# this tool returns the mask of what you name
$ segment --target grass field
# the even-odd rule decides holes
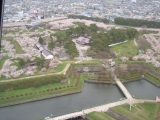
[[[142,104],[137,104],[133,105],[132,110],[131,108],[131,112],[129,109],[129,105],[127,105],[127,104],[115,107],[112,109],[119,113],[133,120],[160,120],[160,104],[158,103],[144,103]]]
[[[101,64],[99,60],[97,59],[93,59],[95,60],[85,60],[80,62],[76,64],[76,66],[80,66],[89,65],[100,65]]]
[[[23,54],[24,52],[19,44],[16,40],[13,40],[13,37],[2,37],[2,39],[9,41],[11,41],[11,44],[13,44],[17,54]]]
[[[76,80],[74,76],[71,76],[70,81],[70,83],[57,83],[46,85],[42,85],[41,87],[33,88],[24,89],[18,90],[14,90],[3,92],[0,93],[0,105],[3,105],[4,104],[16,102],[24,100],[30,100],[36,98],[41,98],[47,96],[60,94],[74,92],[80,90],[81,90],[82,87],[85,79],[86,79],[86,76],[81,75],[78,83],[78,86],[75,86]],[[56,88],[60,88],[61,86],[61,89],[53,90]],[[11,96],[14,96],[12,99]],[[19,95],[18,96],[18,97],[15,96]],[[1,99],[4,98],[4,100]],[[52,88],[52,92],[51,90]]]
[[[115,119],[106,113],[100,112],[93,112],[86,115],[90,120],[117,120]]]
[[[160,80],[157,80],[155,77],[154,79],[155,76],[156,77],[159,78],[159,77],[154,75],[154,76],[154,77],[153,76],[151,76],[147,74],[145,74],[145,78],[146,78],[150,81],[159,86],[160,86]]]
[[[115,54],[120,56],[121,58],[121,56],[132,57],[136,55],[137,55],[138,51],[138,47],[135,46],[134,41],[135,40],[129,40],[125,43],[124,43],[110,47],[111,50],[114,51]]]
[[[4,62],[5,64],[6,59],[0,59],[0,69],[2,69]]]
[[[24,53],[21,47],[17,41],[16,40],[12,40],[11,42],[14,46],[15,50],[16,48],[16,53],[19,54],[23,54]]]

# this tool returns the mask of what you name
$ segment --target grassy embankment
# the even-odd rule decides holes
[[[155,84],[160,87],[160,78],[157,76],[148,72],[145,72],[144,77],[145,75],[145,79],[146,78],[151,82]]]
[[[91,120],[116,120],[116,119],[106,113],[100,112],[93,112],[88,114],[85,116]]]
[[[55,95],[69,93],[77,91],[80,91],[83,85],[84,81],[86,78],[86,76],[82,76],[82,74],[79,79],[75,78],[75,77],[73,74],[70,78],[70,82],[68,83],[56,83],[47,85],[43,85],[39,87],[33,88],[35,87],[31,88],[23,89],[11,91],[3,92],[0,93],[0,105],[11,103],[17,102],[25,100],[32,100],[36,98],[36,99],[41,98],[52,95],[52,96]]]
[[[130,81],[134,79],[138,79],[142,77],[142,73],[138,72],[140,71],[133,70],[129,70],[127,71],[123,72],[125,73],[117,74],[118,79],[119,77],[122,82],[126,82]]]
[[[156,71],[160,72],[160,68],[157,68],[152,65],[153,64],[147,63],[144,61],[128,61],[123,63],[124,64],[139,64],[144,65],[148,67],[149,68],[145,69],[146,70],[142,72],[144,73],[137,72],[139,71],[127,71],[132,73],[130,73],[130,78],[126,79],[124,79],[124,78],[120,76],[121,80],[123,81],[127,81],[132,78],[132,79],[141,78],[142,76],[142,74],[144,74],[145,78],[146,78],[151,82],[159,86],[160,86],[160,80],[159,76],[156,75],[152,72],[153,73],[149,72],[149,69],[152,69]],[[119,62],[119,64],[122,64],[122,62]]]
[[[128,104],[123,105],[112,108],[115,111],[133,120],[159,120],[160,118],[160,104],[158,103],[144,103],[142,104],[137,104],[133,105],[133,106],[130,112],[129,108],[130,110],[130,108]]]

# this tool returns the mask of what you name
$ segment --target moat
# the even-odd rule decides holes
[[[56,116],[62,115],[73,112],[92,107],[97,106],[104,104],[113,102],[118,101],[122,98],[124,98],[124,96],[120,89],[119,89],[117,85],[107,84],[106,84],[85,83],[84,86],[83,90],[81,93],[64,96],[40,101],[23,104],[19,105],[1,108],[0,109],[0,115],[2,120],[39,120],[43,118],[51,115]],[[139,80],[141,81],[136,81],[124,84],[125,86],[131,94],[132,95],[137,98],[152,99],[154,100],[156,96],[160,93],[160,88],[159,88],[148,82],[144,80]]]

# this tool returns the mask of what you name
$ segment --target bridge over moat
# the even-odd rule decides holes
[[[65,120],[79,117],[80,116],[85,116],[83,115],[88,114],[95,111],[100,112],[107,112],[109,108],[125,104],[130,103],[130,100],[128,99],[126,99],[124,100],[112,103],[107,104],[100,106],[87,109],[81,111],[68,114],[60,116],[53,118],[47,119],[50,120]],[[142,100],[132,99],[132,103],[131,104],[139,103],[150,102],[157,102],[154,100]]]
[[[128,99],[126,99],[119,101],[103,105],[100,106],[87,109],[81,111],[68,114],[60,116],[53,118],[48,119],[51,120],[65,120],[79,117],[80,116],[84,116],[84,115],[95,111],[102,112],[107,112],[109,108],[125,104],[129,104],[131,105],[137,103],[152,102],[157,102],[154,100],[142,100],[138,99],[138,100],[133,98],[130,94],[126,88],[120,80],[114,73],[113,68],[112,70],[112,74],[114,77],[114,79],[116,83],[120,89],[126,97]]]

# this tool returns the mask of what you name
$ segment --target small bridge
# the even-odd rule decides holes
[[[125,87],[117,77],[115,75],[114,79],[116,83],[126,97],[128,99],[133,99],[133,98]]]

